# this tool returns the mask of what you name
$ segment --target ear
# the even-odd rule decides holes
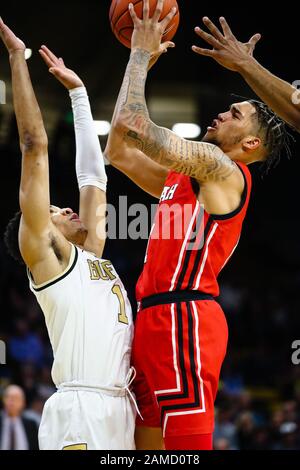
[[[246,138],[245,138],[242,144],[242,145],[244,152],[249,153],[251,153],[257,150],[261,145],[261,140],[259,137],[249,136]]]

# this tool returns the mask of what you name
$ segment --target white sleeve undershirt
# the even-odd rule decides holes
[[[106,193],[107,179],[103,155],[98,137],[95,129],[94,122],[87,92],[85,87],[79,87],[69,91],[72,104],[76,142],[76,171],[78,184],[80,189],[85,186],[95,186]]]

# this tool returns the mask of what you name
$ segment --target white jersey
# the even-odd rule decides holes
[[[133,326],[132,312],[125,288],[110,261],[97,258],[94,254],[84,251],[72,245],[72,252],[69,264],[65,271],[50,281],[38,286],[30,278],[30,287],[43,311],[54,355],[54,361],[52,369],[52,378],[59,391],[49,399],[45,407],[40,432],[40,448],[46,449],[61,448],[83,442],[93,449],[106,448],[128,448],[133,445],[134,413],[130,398],[126,395],[126,405],[112,401],[114,396],[119,396],[118,390],[128,384]],[[120,423],[130,423],[130,435],[124,441],[121,434],[116,434],[116,427],[113,423],[116,418],[112,412],[111,403],[116,403],[115,409]],[[77,426],[68,426],[63,424],[72,414]],[[69,393],[76,393],[76,400],[68,398]],[[82,403],[70,410],[69,403]],[[121,416],[124,409],[124,417]]]

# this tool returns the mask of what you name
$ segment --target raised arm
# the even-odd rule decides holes
[[[210,32],[208,33],[198,27],[196,29],[196,33],[210,45],[214,49],[204,49],[193,45],[193,50],[198,54],[211,57],[227,69],[240,73],[245,80],[253,90],[275,113],[300,132],[300,106],[299,93],[295,87],[274,75],[262,66],[253,56],[254,47],[260,38],[259,34],[254,35],[247,44],[241,43],[234,35],[225,19],[221,16],[220,21],[222,32],[206,16],[202,20]]]
[[[123,133],[118,124],[118,117],[122,92],[120,92],[115,108],[111,128],[105,152],[106,156],[112,165],[127,176],[142,189],[153,196],[159,198],[162,192],[167,175],[167,169],[161,165],[152,160],[140,150],[129,145],[123,137]],[[159,49],[151,54],[148,70],[157,62],[158,58],[170,48],[175,47],[174,42],[168,41],[159,45]]]
[[[22,165],[19,197],[22,214],[20,233],[20,249],[25,263],[31,268],[45,257],[47,253],[46,243],[50,244],[48,234],[51,225],[49,208],[50,204],[47,143],[47,138],[41,114],[32,86],[24,54],[25,46],[5,24],[0,18],[0,35],[8,51],[11,68],[14,107],[17,121],[22,155]],[[46,240],[45,245],[42,240]]]
[[[63,59],[56,57],[54,53],[45,46],[41,46],[40,53],[50,71],[64,86],[69,92],[72,104],[76,143],[76,171],[80,194],[80,204],[79,213],[80,219],[88,230],[88,234],[83,248],[92,252],[101,258],[105,243],[105,235],[104,230],[105,226],[106,200],[106,186],[107,180],[103,157],[98,137],[96,133],[88,96],[83,83],[76,73],[66,67],[64,63]]]
[[[172,9],[168,16],[161,23],[159,20],[163,5],[163,0],[158,0],[156,10],[152,18],[149,18],[149,0],[144,0],[143,21],[138,18],[131,4],[130,11],[135,26],[132,41],[132,50],[121,90],[115,117],[116,124],[123,139],[129,147],[136,148],[157,163],[165,167],[195,178],[200,182],[213,181],[223,181],[237,171],[236,166],[218,147],[212,144],[188,141],[179,137],[169,130],[158,126],[150,120],[145,97],[145,86],[151,53],[158,48],[163,33],[171,19],[176,14],[176,9]]]

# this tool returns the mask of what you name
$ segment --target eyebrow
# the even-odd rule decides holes
[[[239,110],[240,109],[235,106],[235,105],[231,105],[230,110],[233,111],[238,114],[242,117],[244,117],[243,113]]]

